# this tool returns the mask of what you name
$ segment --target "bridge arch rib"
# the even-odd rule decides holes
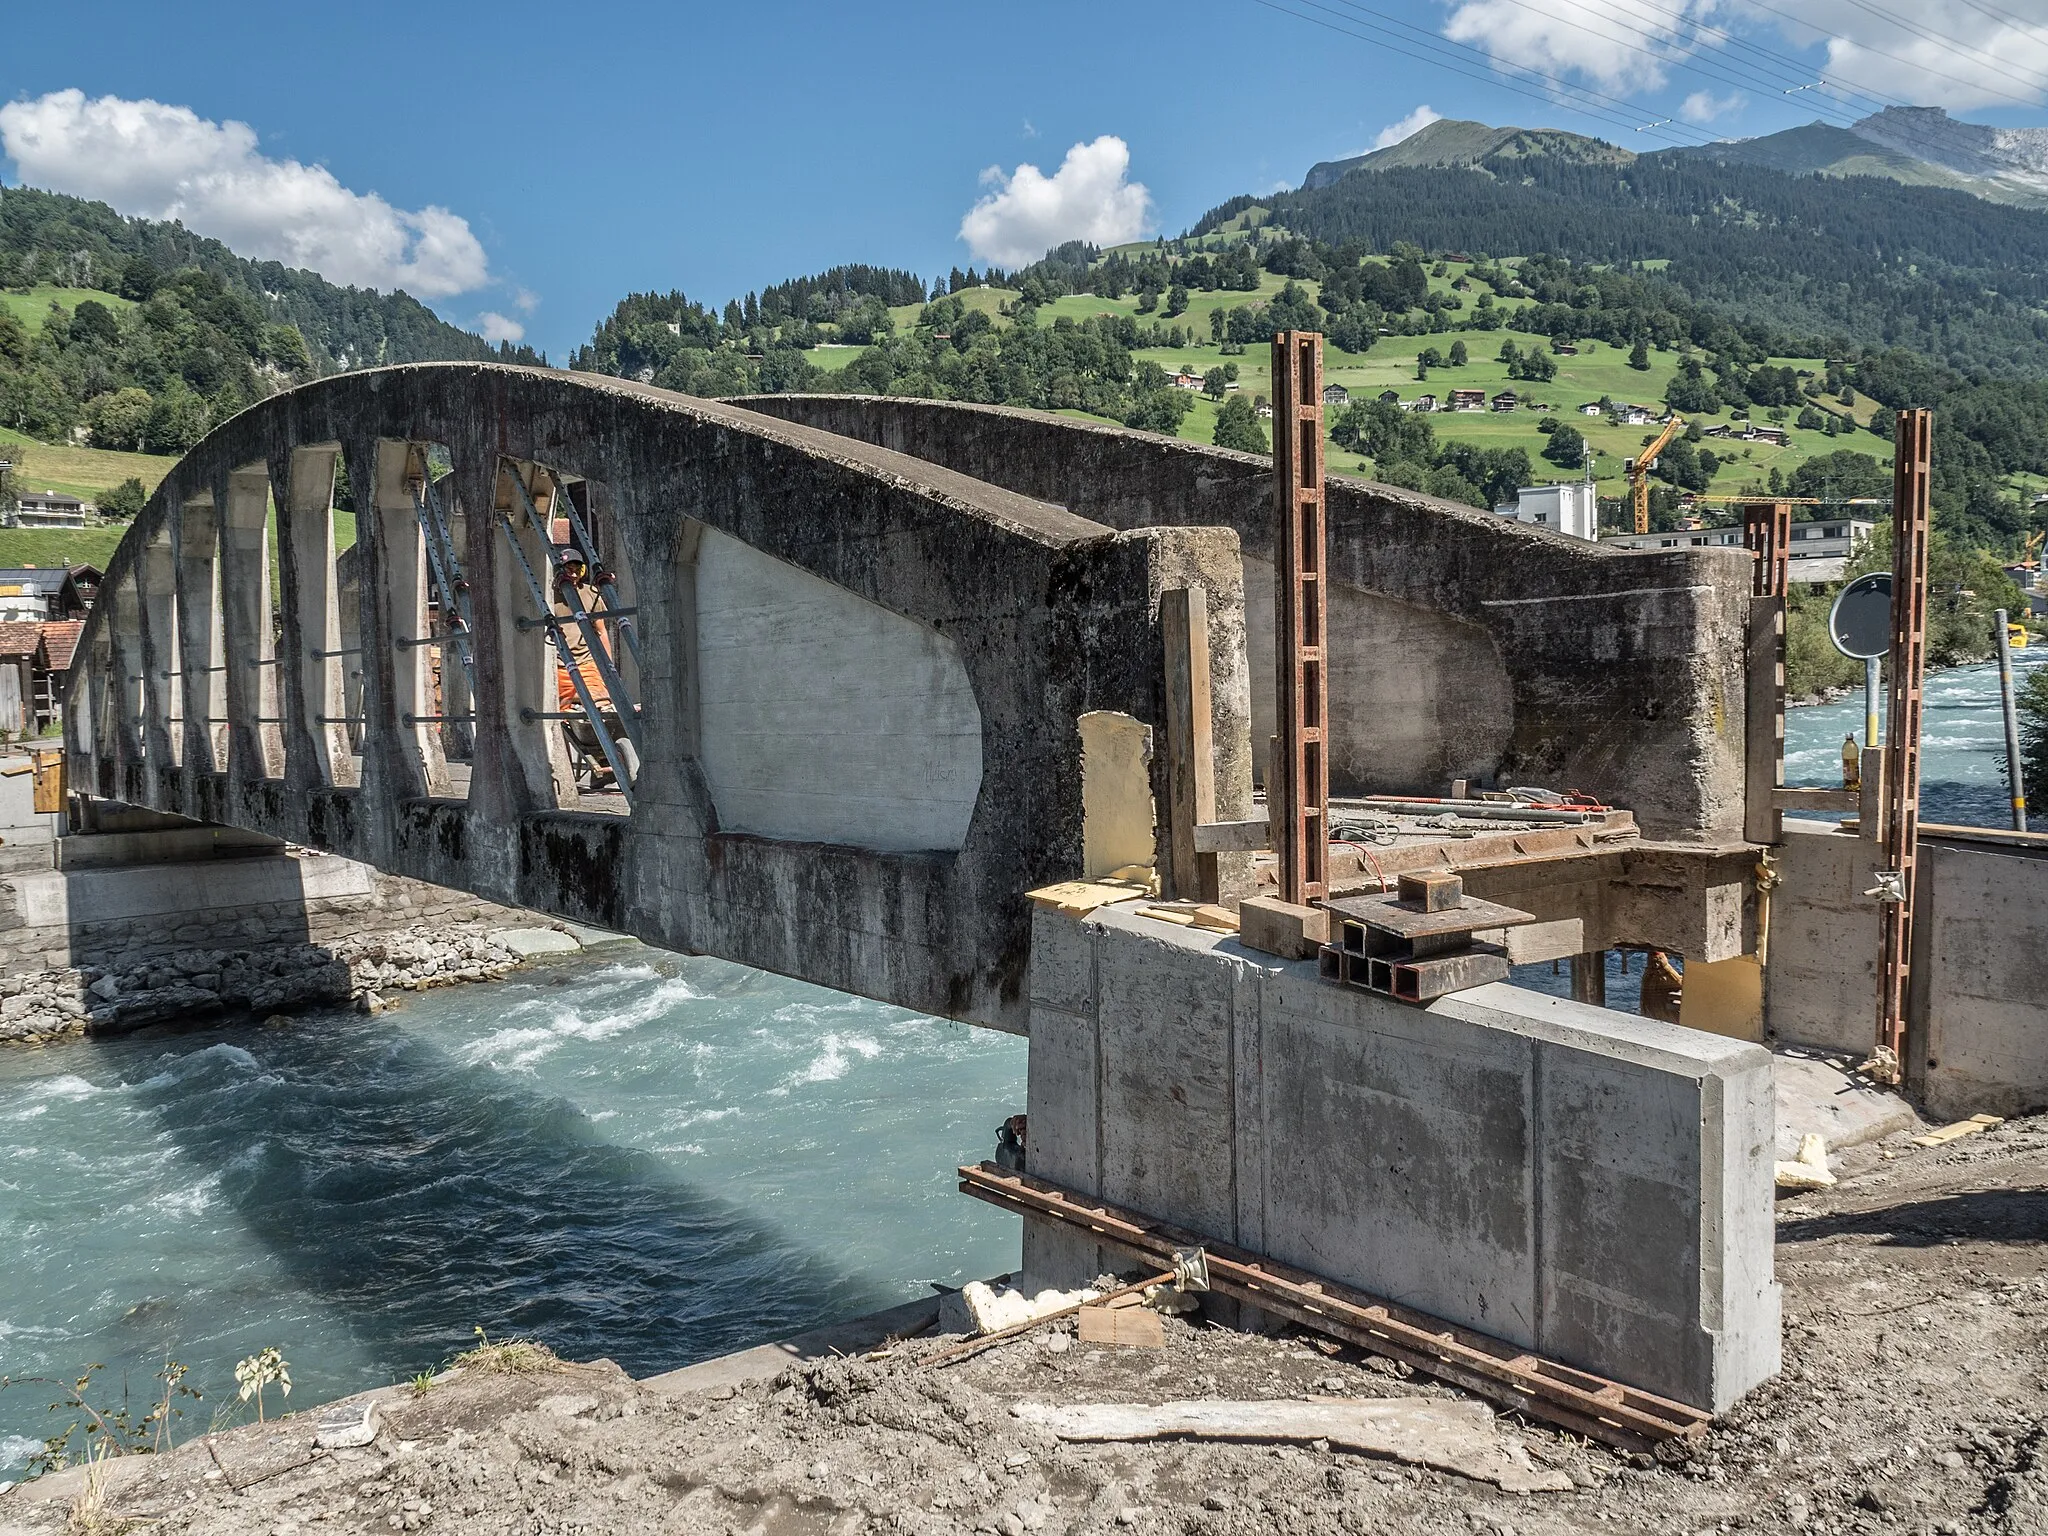
[[[1742,840],[1746,623],[1751,579],[1747,552],[1715,549],[1622,552],[1346,474],[1328,476],[1331,769],[1334,791],[1441,794],[1452,777],[1577,787],[1631,808],[1653,836],[1711,842]],[[753,396],[735,402],[776,419],[824,429],[992,482],[1121,530],[1176,524],[1230,528],[1240,537],[1246,565],[1255,743],[1271,730],[1271,464],[1268,458],[1033,411],[913,398],[834,394]]]
[[[1240,558],[1236,534],[1223,528],[1117,528],[873,444],[620,380],[495,365],[446,364],[341,374],[274,397],[225,422],[175,466],[113,556],[66,695],[74,785],[93,793],[289,838],[399,873],[935,1013],[1021,1030],[1030,922],[1023,891],[1085,873],[1080,716],[1105,710],[1164,725],[1160,592],[1202,585],[1222,636],[1212,662],[1220,814],[1251,814]],[[554,516],[572,513],[613,569],[639,645],[610,658],[636,763],[629,810],[580,794],[565,768],[548,625],[533,597]],[[337,569],[334,498],[344,479],[356,518],[356,553]]]

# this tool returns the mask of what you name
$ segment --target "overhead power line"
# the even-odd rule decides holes
[[[1423,33],[1424,41],[1411,40],[1390,28],[1322,5],[1316,0],[1296,0],[1311,9],[1367,29],[1364,33],[1270,0],[1254,0],[1257,4],[1421,62],[1427,63],[1554,107],[1560,96],[1578,98],[1585,102],[1578,110],[1632,133],[1640,131],[1640,107],[1537,71],[1533,77],[1551,85],[1555,94],[1546,94],[1519,86],[1477,49],[1443,40],[1433,33]],[[1656,136],[1675,146],[1696,147],[1702,140],[1659,130]],[[1397,23],[1411,31],[1423,32],[1407,23]],[[1590,104],[1599,102],[1612,103],[1608,106]]]
[[[1509,3],[1640,55],[1662,67],[1689,73],[1725,86],[1771,94],[1787,94],[1783,82],[1759,82],[1738,72],[1743,66],[1693,55],[1675,58],[1621,36],[1591,27],[1528,0],[1509,0]],[[1853,118],[1848,109],[1821,107],[1816,111],[1844,127]],[[1619,26],[1640,27],[1639,17],[1616,16],[1612,18]],[[1803,82],[1810,78],[1811,71],[1801,70],[1789,79]],[[1690,20],[1678,12],[1664,12],[1668,16],[1682,23]]]
[[[2030,80],[2005,68],[1997,56],[1969,44],[1964,44],[1929,31],[1919,24],[1865,0],[1848,0],[1855,6],[1959,57],[1965,53],[1976,55],[1998,73],[2038,93],[2044,88],[2037,71],[2027,71],[2038,78]]]
[[[1988,86],[1980,80],[1971,80],[1935,69],[1930,65],[1879,49],[1865,43],[1855,42],[1855,46],[1863,51],[1933,76],[1996,96],[2019,105],[2038,106],[2038,96],[2023,98]],[[1745,0],[1753,7],[1792,22],[1823,38],[1831,38],[1835,35],[1805,18],[1783,10],[1762,0]]]

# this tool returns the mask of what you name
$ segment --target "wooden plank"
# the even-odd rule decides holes
[[[1196,829],[1215,820],[1211,681],[1206,590],[1198,588],[1171,588],[1160,595],[1160,623],[1164,646],[1168,801],[1168,893],[1176,898],[1212,902],[1221,899],[1215,851],[1200,848]]]
[[[1860,757],[1860,799],[1857,830],[1860,836],[1875,841],[1883,838],[1885,798],[1885,752],[1881,746],[1864,747]]]
[[[1939,839],[2026,848],[2048,847],[2048,833],[2031,831],[2021,832],[2006,828],[1973,827],[1921,822],[1919,832],[1922,840]]]
[[[1751,598],[1746,646],[1748,699],[1745,738],[1745,839],[1751,843],[1774,844],[1782,841],[1782,816],[1772,797],[1782,781],[1783,747],[1785,599],[1776,595]]]
[[[1165,1344],[1163,1325],[1158,1313],[1144,1306],[1105,1306],[1090,1305],[1081,1307],[1077,1315],[1079,1342],[1143,1348],[1163,1349]]]

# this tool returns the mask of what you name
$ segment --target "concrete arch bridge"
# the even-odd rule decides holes
[[[1154,857],[1172,812],[1163,753],[1148,749],[1168,710],[1160,598],[1177,587],[1207,592],[1215,816],[1252,817],[1255,752],[1271,721],[1269,470],[1260,458],[1022,412],[930,402],[831,396],[702,401],[611,378],[450,363],[346,373],[275,396],[224,423],[175,466],[112,558],[70,682],[66,713],[74,790],[307,843],[391,871],[942,1015],[1023,1029],[1032,888]],[[1740,851],[1748,556],[1738,551],[1615,552],[1359,480],[1329,481],[1332,769],[1336,790],[1441,793],[1449,779],[1567,784],[1629,808],[1667,850]],[[597,751],[620,762],[623,793],[580,790],[563,724],[590,725],[591,691],[561,692],[562,645],[585,639],[612,707]],[[562,528],[595,553],[611,580],[561,617],[553,611],[550,563]],[[1741,949],[1740,886],[1734,914],[1683,919],[1708,959]],[[1694,907],[1719,878],[1679,877]],[[353,552],[338,561],[336,527],[353,516]]]

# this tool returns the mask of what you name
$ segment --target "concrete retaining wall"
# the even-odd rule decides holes
[[[1319,980],[1313,963],[1283,963],[1235,942],[1105,908],[1085,921],[1039,912],[1033,948],[1028,1160],[1032,1172],[1700,1407],[1719,1411],[1779,1367],[1779,1295],[1772,1268],[1773,1093],[1770,1056],[1760,1048],[1507,987],[1485,986],[1419,1009]],[[1063,1228],[1027,1223],[1025,1267],[1063,1284],[1095,1275],[1105,1256]]]
[[[1872,888],[1880,857],[1875,844],[1829,823],[1786,817],[1783,842],[1777,850],[1780,884],[1771,897],[1769,959],[1766,969],[1766,1030],[1777,1041],[1867,1056],[1876,1043],[1876,967],[1880,939],[1877,902],[1862,893]]]
[[[2048,1107],[2048,994],[2043,991],[2041,956],[2048,953],[2048,853],[1922,838],[1919,857],[1911,989],[1908,1008],[1907,1087],[1932,1116],[1954,1119],[1981,1112],[2009,1115]],[[1878,857],[1874,845],[1831,825],[1787,818],[1780,854],[1781,885],[1773,895],[1765,1025],[1774,1040],[1867,1056],[1876,1044],[1876,964],[1880,939],[1877,901],[1864,894],[1873,886]]]
[[[1918,877],[1909,1082],[1932,1114],[1949,1120],[1980,1112],[2011,1115],[2048,1106],[2048,989],[2044,989],[2043,957],[2048,955],[2048,856],[2031,851],[2005,850],[1922,840]]]

